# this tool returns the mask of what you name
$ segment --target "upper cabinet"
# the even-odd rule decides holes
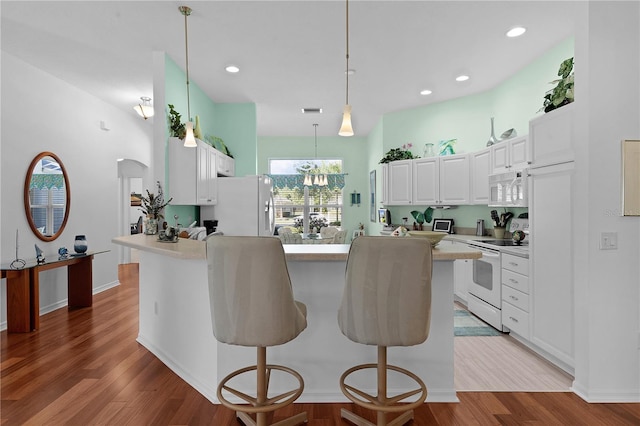
[[[491,148],[487,148],[470,154],[470,192],[471,204],[477,204],[488,205],[489,201],[489,181],[488,177],[492,170],[491,167]]]
[[[575,107],[573,103],[557,109],[531,120],[529,126],[529,135],[531,142],[529,149],[529,154],[531,161],[531,167],[533,168],[574,161],[574,143],[575,139],[573,135],[574,111]]]
[[[412,204],[412,194],[413,182],[412,180],[413,160],[401,160],[388,163],[388,172],[387,201],[387,205],[408,205]]]
[[[197,140],[197,147],[193,148],[184,147],[182,140],[170,137],[168,146],[169,166],[169,192],[172,199],[171,205],[214,205],[217,201],[217,150],[200,140]]]
[[[235,175],[235,160],[227,155],[223,154],[224,153],[218,151],[216,154],[217,156],[217,165],[216,170],[218,176],[231,177]]]
[[[386,205],[433,205],[431,206],[469,204],[470,196],[470,187],[469,156],[465,154],[448,156],[420,158],[421,159],[395,161],[388,164],[388,180]]]
[[[491,174],[496,174],[511,170],[521,170],[529,166],[529,160],[528,137],[525,135],[497,143],[491,146],[490,150],[491,154],[492,170]]]

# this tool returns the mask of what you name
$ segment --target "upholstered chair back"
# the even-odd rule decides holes
[[[359,343],[380,346],[409,346],[423,343],[428,337],[430,324],[431,298],[432,258],[431,246],[427,240],[415,238],[361,236],[352,241],[348,257],[346,271],[346,282],[341,305],[339,309],[338,320],[341,332],[351,340]]]

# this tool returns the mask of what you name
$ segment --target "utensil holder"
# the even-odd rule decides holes
[[[494,235],[496,239],[503,239],[505,235],[505,227],[494,227]]]

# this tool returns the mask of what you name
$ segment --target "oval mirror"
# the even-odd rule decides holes
[[[42,241],[53,241],[61,234],[67,222],[70,204],[70,189],[67,173],[60,159],[54,154],[50,152],[42,152],[36,156],[30,165],[26,176],[24,190],[24,200],[25,212],[30,226],[35,235]]]

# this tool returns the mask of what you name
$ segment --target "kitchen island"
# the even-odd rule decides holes
[[[176,243],[159,242],[156,236],[138,235],[113,238],[114,243],[140,250],[139,288],[140,294],[138,341],[187,382],[211,401],[217,403],[216,388],[219,380],[232,371],[255,363],[255,349],[221,344],[213,336],[210,315],[205,242],[183,239]],[[296,369],[305,379],[305,390],[297,402],[347,402],[339,387],[339,376],[354,364],[376,362],[377,352],[374,347],[355,343],[342,336],[337,323],[337,314],[344,285],[344,276],[349,245],[284,245],[295,299],[306,304],[308,326],[294,341],[267,349],[267,361]],[[389,348],[389,362],[407,368],[422,378],[427,385],[429,402],[457,402],[454,385],[453,308],[453,260],[480,258],[480,252],[442,243],[433,253],[432,314],[430,336],[424,344],[408,347]],[[353,383],[362,388],[375,388],[375,377]],[[274,390],[287,385],[274,376],[271,386]],[[256,386],[249,380],[238,387],[250,392]],[[398,390],[413,384],[398,381]]]

